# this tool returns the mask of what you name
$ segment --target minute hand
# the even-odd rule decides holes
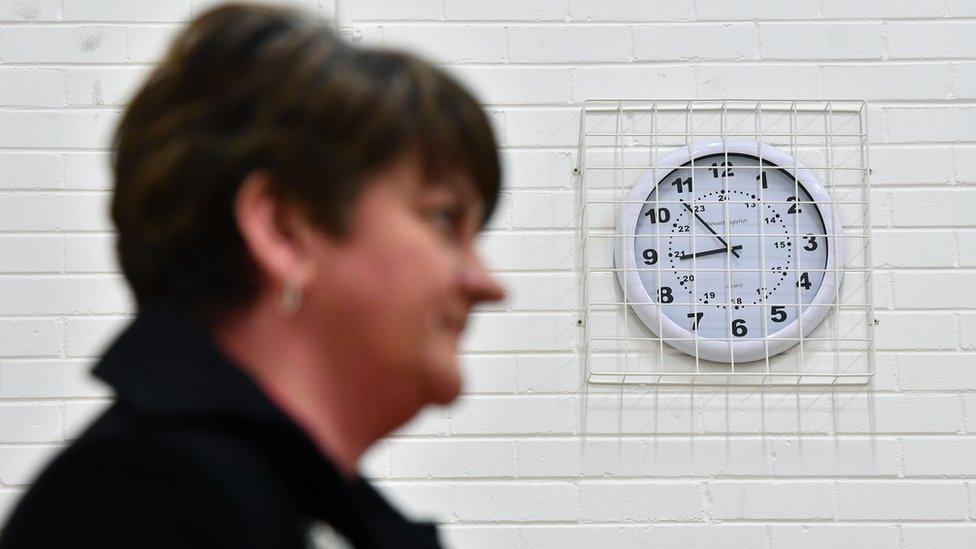
[[[729,249],[734,256],[738,258],[740,257],[736,250],[737,247],[730,247],[726,241],[720,236],[699,216],[694,211],[688,204],[682,201],[682,205],[713,235],[727,248]]]

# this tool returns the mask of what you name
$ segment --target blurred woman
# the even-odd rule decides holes
[[[331,547],[437,547],[435,527],[405,520],[356,471],[362,453],[429,403],[450,403],[460,391],[457,344],[472,306],[504,296],[477,256],[473,242],[496,205],[500,178],[496,144],[487,118],[475,100],[444,72],[408,54],[355,47],[339,40],[320,19],[289,9],[232,3],[200,15],[178,37],[129,105],[115,135],[113,216],[119,261],[138,305],[137,317],[107,350],[93,372],[116,390],[117,402],[43,472],[7,523],[0,547],[306,547],[313,538]]]

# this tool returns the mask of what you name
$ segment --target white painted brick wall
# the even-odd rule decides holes
[[[730,2],[726,0],[347,0],[349,12],[368,44],[409,47],[435,59],[477,91],[496,126],[506,178],[506,193],[482,243],[488,261],[510,289],[509,300],[476,313],[462,346],[467,390],[455,406],[428,410],[368,454],[362,469],[413,516],[440,519],[446,540],[458,547],[831,547],[966,548],[976,545],[976,251],[976,3],[971,0],[790,0]],[[574,162],[580,104],[588,98],[629,97],[855,98],[868,100],[873,181],[874,273],[877,307],[877,378],[866,388],[831,391],[599,388],[582,386],[578,352]],[[133,304],[118,270],[107,209],[111,184],[106,143],[125,103],[180,24],[215,0],[0,0],[0,521],[42,465],[112,399],[109,392],[85,374],[106,344],[129,321]],[[330,0],[291,0],[324,15],[333,13]]]

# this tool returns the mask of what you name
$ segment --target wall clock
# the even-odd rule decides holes
[[[828,193],[813,173],[784,151],[758,141],[730,138],[692,143],[664,156],[636,182],[618,213],[614,255],[618,277],[627,303],[646,327],[672,347],[701,359],[734,364],[762,359],[781,353],[808,336],[826,317],[837,298],[844,259],[841,221]]]

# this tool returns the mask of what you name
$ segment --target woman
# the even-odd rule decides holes
[[[323,22],[289,9],[229,4],[201,15],[182,32],[130,104],[115,135],[113,219],[117,227],[119,261],[139,305],[136,319],[107,350],[94,372],[116,389],[117,402],[45,470],[7,523],[0,547],[306,547],[312,530],[338,547],[437,547],[435,528],[403,519],[355,472],[358,459],[370,445],[414,416],[426,403],[450,403],[461,390],[455,351],[467,315],[474,304],[504,296],[475,253],[474,238],[495,207],[499,186],[497,149],[488,121],[474,99],[442,71],[406,54],[357,48],[338,41]]]

